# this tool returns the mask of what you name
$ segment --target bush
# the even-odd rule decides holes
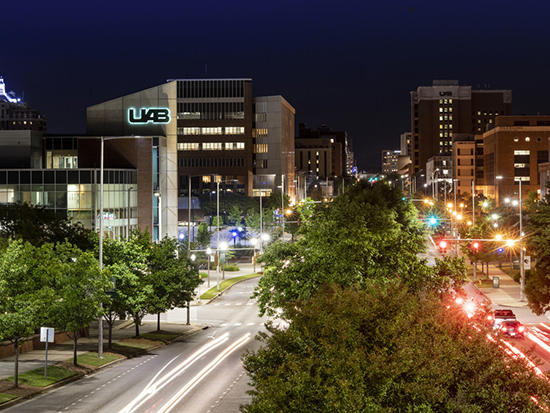
[[[224,270],[227,271],[239,271],[240,269],[237,264],[228,264],[224,266]]]

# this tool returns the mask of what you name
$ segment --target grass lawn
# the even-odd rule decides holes
[[[154,340],[168,342],[173,340],[183,335],[182,334],[165,332],[161,333],[151,332],[149,333],[141,334],[140,337],[145,338],[150,340]]]
[[[98,367],[104,365],[113,361],[118,360],[124,358],[124,357],[118,354],[107,353],[103,353],[103,359],[98,359],[98,352],[87,352],[77,357],[77,363],[92,366]],[[72,357],[70,360],[71,364],[73,361]]]
[[[18,396],[6,394],[4,393],[0,393],[0,404],[16,398],[18,397]]]
[[[34,370],[28,372],[20,373],[18,377],[19,381],[19,384],[26,384],[31,386],[40,387],[44,387],[73,376],[78,373],[54,366],[48,366],[47,373],[47,379],[44,378],[44,368],[41,368]],[[13,376],[5,379],[9,381],[15,381]]]
[[[220,291],[217,290],[217,286],[213,287],[201,295],[200,298],[205,300],[209,300],[215,297],[219,292],[223,291],[233,284],[239,281],[260,276],[257,272],[253,274],[245,275],[238,277],[232,278],[225,280],[220,283]]]

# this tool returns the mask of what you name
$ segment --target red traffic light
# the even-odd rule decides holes
[[[440,241],[439,246],[442,250],[446,249],[447,247],[447,242],[443,240],[444,241]]]
[[[472,244],[472,248],[476,251],[478,251],[480,247],[480,243],[479,242],[475,242]]]

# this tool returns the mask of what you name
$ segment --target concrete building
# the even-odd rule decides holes
[[[238,192],[250,196],[258,194],[261,186],[265,193],[280,190],[282,175],[286,177],[284,184],[286,194],[290,193],[294,183],[293,152],[294,108],[280,96],[252,98],[252,79],[175,79],[163,84],[87,108],[87,134],[97,136],[138,136],[163,137],[161,144],[162,154],[159,159],[161,173],[158,186],[153,192],[162,195],[153,199],[153,210],[162,207],[159,217],[163,235],[176,236],[178,224],[187,225],[189,213],[187,209],[178,209],[178,205],[185,205],[177,199],[216,190],[216,181],[225,190]]]
[[[483,192],[492,197],[499,203],[506,197],[519,197],[519,181],[522,181],[522,198],[530,191],[540,192],[540,183],[539,166],[548,162],[548,143],[550,136],[550,116],[501,116],[496,119],[495,127],[483,134],[484,180]],[[496,179],[501,175],[504,179]]]
[[[457,80],[434,80],[432,86],[421,86],[415,91],[411,91],[411,130],[412,134],[411,155],[413,173],[418,173],[425,168],[429,158],[440,155],[451,154],[453,137],[457,134],[477,134],[482,133],[494,123],[497,116],[509,115],[511,111],[511,90],[494,90],[488,89],[476,90],[469,86],[460,86]]]
[[[387,175],[393,173],[397,173],[401,169],[399,166],[399,158],[403,153],[399,150],[382,150],[382,173]]]
[[[253,132],[254,145],[253,149],[254,157],[254,173],[253,196],[260,196],[260,190],[264,191],[263,196],[272,192],[277,192],[277,188],[283,185],[285,194],[290,196],[292,202],[296,202],[296,193],[294,167],[295,155],[294,121],[295,117],[295,110],[282,96],[254,97],[254,112],[255,120]]]
[[[470,135],[467,135],[462,137],[455,137],[452,148],[452,157],[454,177],[453,177],[457,192],[457,196],[463,193],[472,193],[472,182],[476,183],[476,141],[474,136]]]
[[[402,155],[411,155],[411,150],[412,134],[411,132],[407,132],[400,135],[400,150]]]

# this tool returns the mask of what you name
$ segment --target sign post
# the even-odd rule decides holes
[[[41,327],[40,332],[40,340],[41,342],[45,342],[45,370],[44,377],[46,380],[47,376],[47,362],[48,346],[48,342],[54,342],[54,328],[46,327]]]

